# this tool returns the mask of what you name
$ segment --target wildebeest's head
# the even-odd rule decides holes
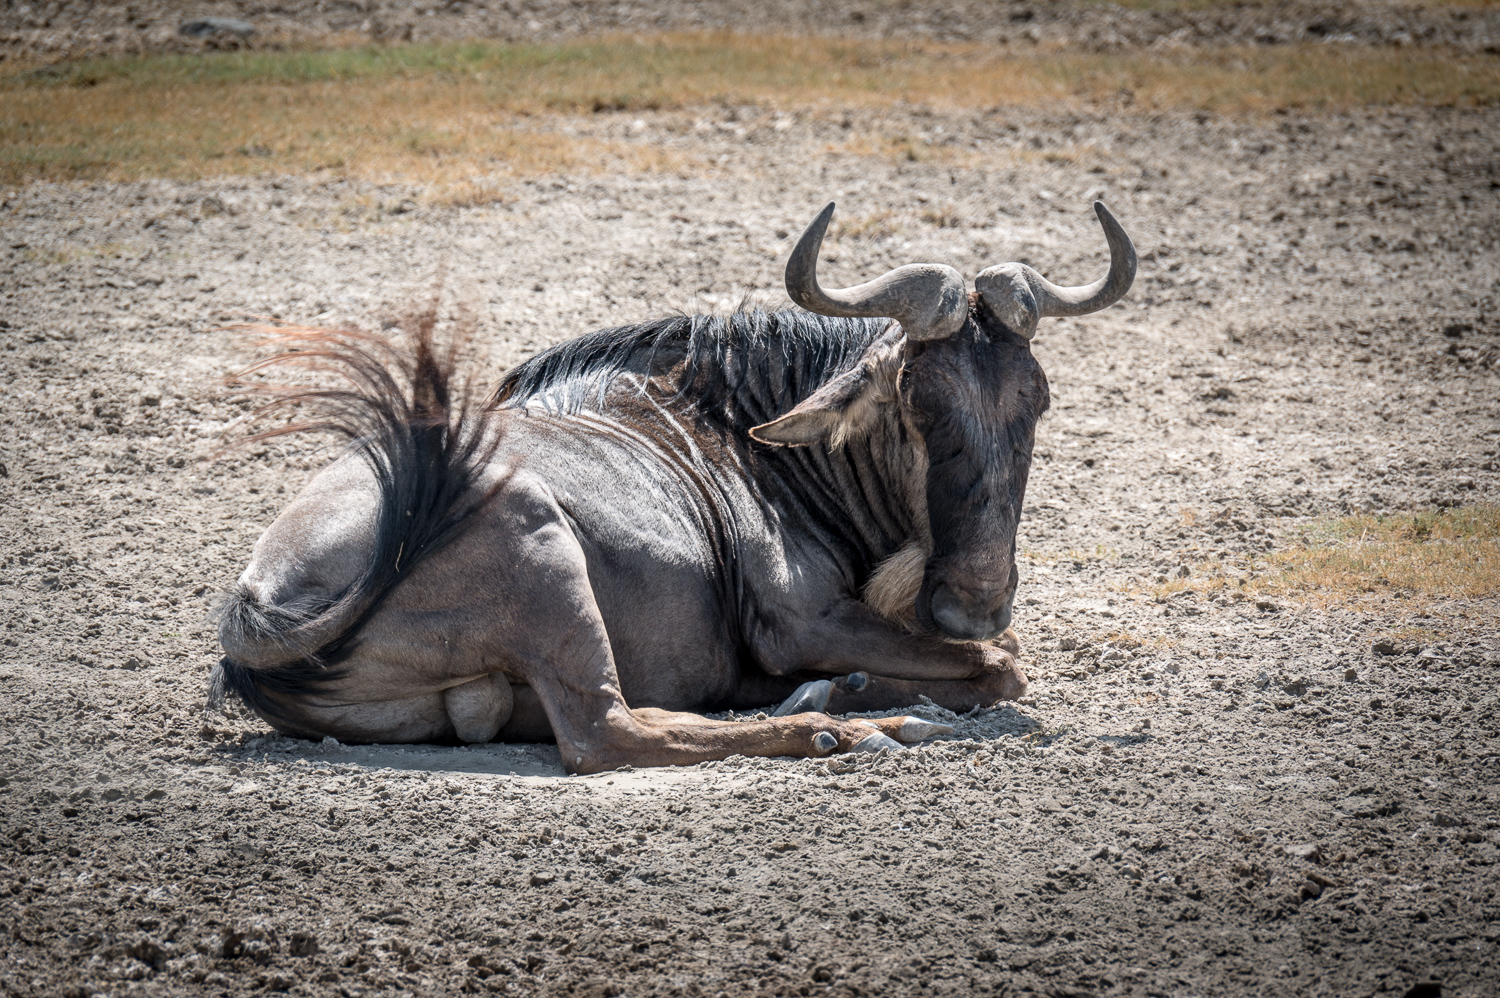
[[[1029,348],[1041,317],[1079,315],[1103,309],[1124,295],[1134,279],[1137,258],[1128,236],[1103,205],[1094,203],[1111,250],[1110,273],[1092,285],[1070,288],[1055,286],[1025,264],[1007,263],[980,272],[971,297],[958,270],[939,264],[909,264],[865,284],[842,290],[823,289],[816,280],[816,259],[835,205],[829,204],[804,233],[787,266],[787,288],[795,302],[811,311],[832,316],[893,318],[899,324],[869,347],[858,365],[828,383],[786,415],[751,431],[762,442],[793,446],[825,441],[837,444],[858,433],[886,405],[892,405],[913,439],[923,442],[912,506],[926,511],[927,535],[913,539],[926,555],[914,608],[916,622],[958,641],[994,639],[1009,626],[1018,578],[1014,550],[1037,421],[1049,404],[1047,379]]]

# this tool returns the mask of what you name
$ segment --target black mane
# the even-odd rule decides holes
[[[889,320],[829,318],[794,308],[770,312],[757,308],[738,310],[727,316],[683,315],[595,331],[557,345],[509,370],[489,399],[492,406],[511,409],[535,400],[551,411],[572,412],[603,405],[610,387],[622,376],[632,375],[642,391],[669,405],[680,405],[734,422],[735,398],[752,383],[755,394],[768,393],[787,409],[849,366],[888,324]]]

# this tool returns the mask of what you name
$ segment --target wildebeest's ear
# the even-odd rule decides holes
[[[871,347],[855,367],[825,384],[784,416],[749,430],[751,437],[759,442],[783,446],[804,446],[824,440],[836,447],[862,432],[875,417],[878,403],[896,398],[895,387],[900,367],[899,344],[880,342]]]

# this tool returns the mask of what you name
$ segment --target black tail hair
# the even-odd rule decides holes
[[[293,697],[325,687],[345,674],[338,666],[351,638],[388,593],[418,563],[452,541],[505,480],[480,490],[481,478],[503,436],[503,413],[486,411],[474,376],[455,378],[476,324],[471,313],[461,310],[443,348],[436,344],[441,292],[435,291],[428,301],[409,309],[393,323],[404,333],[404,343],[354,328],[330,329],[271,323],[239,327],[263,336],[262,344],[278,352],[223,380],[225,394],[267,399],[246,419],[252,428],[296,410],[305,418],[243,436],[227,446],[235,447],[293,433],[331,433],[347,440],[373,470],[380,496],[374,547],[367,570],[335,599],[270,606],[242,586],[229,593],[220,610],[220,637],[228,652],[211,681],[211,699],[233,693],[268,721],[283,713],[268,693]],[[261,376],[273,368],[333,377],[343,384],[329,387],[272,383]]]

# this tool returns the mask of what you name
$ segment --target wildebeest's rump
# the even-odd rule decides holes
[[[1021,695],[1026,685],[1009,625],[1016,591],[1016,535],[1037,421],[1048,406],[1047,381],[1028,346],[1040,317],[1099,310],[1126,293],[1135,271],[1135,252],[1117,222],[1096,204],[1113,255],[1108,276],[1085,288],[1058,288],[1018,263],[982,271],[969,295],[958,272],[942,265],[912,265],[842,292],[819,287],[814,267],[832,205],[805,232],[787,268],[788,291],[807,311],[742,310],[725,318],[684,316],[589,334],[549,350],[509,372],[484,407],[452,387],[457,352],[435,353],[430,323],[408,330],[410,354],[398,355],[358,334],[304,332],[290,358],[343,371],[348,390],[278,394],[272,402],[311,401],[355,444],[313,480],[261,537],[220,621],[225,656],[215,679],[282,732],[352,741],[556,739],[570,771],[694,762],[734,755],[805,755],[893,746],[931,736],[936,726],[914,718],[842,719],[826,714],[902,707],[923,695],[958,711]],[[690,712],[784,702],[764,721],[718,722]]]

